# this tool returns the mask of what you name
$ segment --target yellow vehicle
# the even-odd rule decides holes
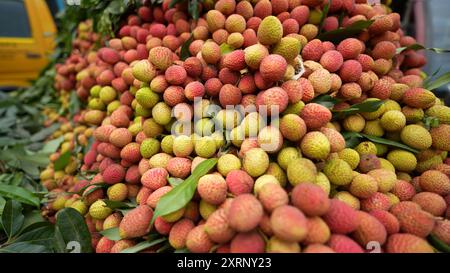
[[[4,88],[25,87],[30,85],[32,80],[36,78],[41,70],[46,66],[54,49],[57,30],[50,8],[51,1],[39,0],[0,0],[0,88]]]

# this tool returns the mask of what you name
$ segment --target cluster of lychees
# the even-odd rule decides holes
[[[375,242],[383,252],[434,252],[426,239],[431,233],[434,239],[450,245],[450,161],[447,154],[450,149],[450,110],[430,91],[423,88],[424,76],[420,68],[427,63],[423,55],[407,47],[416,43],[415,39],[404,34],[400,27],[400,16],[383,5],[370,5],[364,0],[259,0],[246,1],[224,0],[199,5],[200,19],[190,19],[185,3],[169,7],[171,0],[164,0],[161,6],[141,6],[118,31],[117,37],[106,42],[107,47],[81,55],[72,66],[77,73],[57,81],[59,90],[76,88],[78,96],[88,104],[77,118],[84,145],[91,136],[96,140],[83,157],[80,173],[95,173],[91,179],[73,179],[64,190],[80,194],[65,195],[57,181],[64,180],[64,171],[54,172],[52,164],[44,172],[43,183],[58,196],[49,206],[54,212],[65,207],[74,207],[85,217],[97,252],[119,252],[146,239],[149,232],[165,236],[173,249],[187,249],[192,252],[369,252]],[[168,214],[153,218],[160,200],[181,183],[188,183],[199,165],[214,157],[218,164],[207,174],[199,178],[194,197],[184,206]],[[350,37],[336,41],[325,38],[333,31],[342,30],[370,20],[367,26]],[[368,140],[347,148],[343,132],[369,136]],[[370,112],[354,111],[347,115],[336,115],[361,104],[378,106]],[[107,200],[137,205],[127,212],[111,208]],[[99,232],[118,227],[121,240],[115,241]],[[328,96],[339,102],[330,107],[319,99]],[[67,64],[60,67],[59,73],[65,72]],[[431,129],[425,120],[434,120]],[[145,250],[153,253],[158,245]]]

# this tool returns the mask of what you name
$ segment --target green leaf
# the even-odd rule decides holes
[[[111,240],[116,241],[121,240],[120,234],[119,233],[119,229],[118,227],[114,227],[114,228],[107,229],[100,232],[100,234],[101,234]]]
[[[321,18],[319,25],[319,33],[323,32],[322,31],[324,20],[326,19],[329,12],[330,5],[332,4],[332,0],[328,0],[326,4],[324,5]]]
[[[189,253],[189,250],[186,248],[182,248],[184,249],[179,249],[174,251],[174,253]]]
[[[429,90],[433,90],[438,88],[449,83],[450,83],[450,72],[448,72],[443,74],[433,81],[431,82],[424,83],[424,88]]]
[[[103,201],[105,202],[106,206],[113,210],[118,209],[126,209],[135,208],[135,206],[133,206],[128,203],[118,201],[104,200]]]
[[[70,162],[71,156],[71,152],[69,151],[66,152],[60,155],[58,159],[54,162],[54,170],[57,171],[64,169]]]
[[[189,49],[190,45],[193,41],[194,40],[193,35],[191,35],[188,40],[185,41],[181,48],[180,53],[180,59],[184,61],[185,60],[191,56]]]
[[[9,245],[6,247],[0,249],[0,253],[49,253],[50,251],[45,246],[32,244],[25,242],[20,242]]]
[[[428,236],[428,240],[432,246],[436,248],[436,249],[445,253],[450,253],[450,246],[448,245],[444,242],[435,236],[436,235],[431,234]]]
[[[61,136],[59,137],[48,142],[47,142],[41,150],[40,152],[46,154],[50,154],[56,152],[60,145],[64,140],[64,136]]]
[[[18,201],[19,202],[37,207],[41,206],[40,205],[40,201],[39,198],[34,195],[33,193],[26,189],[16,186],[15,186],[0,184],[0,196]]]
[[[381,106],[385,102],[381,100],[369,100],[371,101],[367,101],[357,104],[355,104],[350,107],[346,109],[341,110],[337,110],[337,111],[333,110],[334,115],[334,119],[341,119],[346,117],[347,116],[359,113],[364,113],[377,111]]]
[[[21,204],[18,202],[14,200],[10,200],[6,202],[3,212],[2,217],[2,223],[3,229],[5,232],[8,238],[11,239],[19,232],[23,224],[24,220],[24,216],[22,213],[23,208]]]
[[[201,177],[207,174],[210,170],[214,168],[217,163],[217,158],[212,158],[206,160],[202,162],[197,166],[192,174],[182,183],[174,188],[169,192],[163,196],[158,203],[153,216],[151,224],[153,224],[154,220],[159,216],[163,216],[169,214],[178,210],[184,207],[192,198],[195,192],[197,187],[198,181]]]
[[[169,184],[173,187],[175,187],[179,185],[184,182],[184,180],[180,178],[169,177],[168,180]]]
[[[355,132],[343,132],[342,135],[344,138],[346,142],[346,147],[349,148],[353,148],[357,146],[361,141],[359,140],[363,138],[364,137],[360,134]]]
[[[390,146],[395,147],[409,151],[418,155],[419,151],[406,145],[395,141],[389,140],[382,138],[368,135],[364,134],[360,134],[364,137],[369,140],[373,142]]]
[[[20,233],[23,233],[29,231],[30,229],[42,226],[42,224],[48,224],[49,222],[44,219],[41,214],[41,210],[32,210],[24,213],[25,218]]]
[[[80,245],[82,253],[88,253],[92,252],[91,241],[91,236],[89,231],[84,220],[83,216],[81,216],[79,212],[72,208],[65,208],[57,213],[56,218],[56,224],[65,243],[67,247],[71,242],[75,242]]]
[[[232,46],[225,43],[224,43],[220,45],[220,49],[221,55],[224,55],[232,52],[235,49]]]
[[[26,242],[30,244],[41,245],[45,246],[50,249],[53,245],[55,229],[53,225],[47,225],[45,226],[39,227],[21,235],[16,239],[15,238],[14,243],[21,242]]]
[[[347,38],[352,37],[353,37],[369,27],[374,21],[373,20],[369,20],[365,21],[364,20],[360,20],[345,28],[342,28],[326,32],[319,34],[318,39],[322,40],[323,41],[331,41],[335,43],[337,43]]]
[[[172,0],[169,5],[169,8],[174,8],[176,4],[180,3],[186,0]]]
[[[60,125],[61,124],[57,123],[46,128],[31,136],[30,139],[31,142],[36,142],[43,141],[60,127]]]
[[[72,92],[70,93],[69,104],[69,113],[71,118],[80,111],[81,107],[81,103],[76,92]]]
[[[123,250],[119,253],[137,253],[150,247],[154,246],[163,242],[167,240],[166,238],[161,238],[151,241],[144,241],[139,243],[132,247]]]
[[[339,100],[329,95],[323,94],[325,95],[322,95],[318,96],[311,101],[314,103],[316,103],[326,107],[330,109],[333,108],[334,105],[340,102]]]
[[[434,48],[428,48],[420,44],[416,44],[418,43],[405,47],[401,47],[396,49],[396,54],[399,54],[406,50],[412,50],[416,51],[425,49],[426,50],[432,51],[436,53],[449,53],[450,51],[450,49]]]
[[[0,217],[2,216],[3,212],[6,202],[6,201],[1,195],[0,198]]]
[[[198,0],[192,0],[188,1],[188,11],[190,15],[191,15],[194,20],[198,20],[199,16],[199,9]]]

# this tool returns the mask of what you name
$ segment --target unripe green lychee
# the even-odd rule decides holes
[[[366,121],[365,120],[360,114],[355,114],[357,115],[352,115],[345,118],[342,125],[343,125],[344,129],[351,132],[360,132],[364,129]]]
[[[140,148],[140,152],[143,158],[149,158],[158,153],[160,148],[160,144],[158,140],[154,138],[148,138],[141,142]]]
[[[219,160],[218,158],[217,169],[221,175],[222,174],[224,177],[228,175],[228,173],[234,170],[239,170],[241,167],[241,163],[240,159],[236,156],[232,154],[226,154],[221,156],[220,156]]]
[[[392,164],[395,168],[398,171],[407,172],[411,172],[416,168],[417,164],[417,160],[414,154],[408,151],[400,150],[394,150],[390,152],[389,152],[387,156],[387,160],[392,163]]]
[[[263,149],[259,148],[254,148],[246,152],[243,161],[243,167],[246,172],[251,176],[253,177],[257,177],[265,173],[269,165],[269,158],[267,154]]]
[[[282,149],[281,149],[279,153],[278,152],[277,160],[278,164],[285,170],[287,170],[288,164],[292,161],[296,159],[301,157],[301,153],[300,152],[297,148],[293,147],[286,147]]]
[[[374,136],[381,137],[383,136],[385,132],[384,129],[381,124],[380,119],[374,119],[376,120],[371,120],[366,122],[363,132],[365,134]]]
[[[430,133],[423,127],[418,125],[413,124],[411,125],[406,125],[401,132],[400,137],[402,141],[402,142],[411,147],[416,149],[423,150],[428,149],[432,144],[432,138]]]
[[[419,108],[413,108],[408,106],[404,106],[402,109],[402,112],[405,116],[408,124],[409,123],[415,123],[420,121],[423,120],[425,114],[423,109]]]
[[[331,187],[331,186],[330,182],[328,178],[323,172],[318,172],[316,176],[316,180],[314,183],[320,187],[322,188],[327,195],[330,195]]]
[[[442,105],[437,105],[437,104],[426,110],[427,117],[428,116],[434,117],[438,118],[440,123],[443,124],[450,124],[450,107]]]
[[[173,153],[173,148],[174,138],[176,138],[172,135],[166,135],[161,141],[161,145],[160,143],[161,149],[162,151],[166,153],[171,154]],[[141,146],[142,148],[142,143]]]
[[[301,183],[313,183],[316,179],[317,170],[315,165],[310,160],[302,158],[298,158],[293,160],[288,164],[287,171],[287,176],[289,181],[291,185],[295,186]]]
[[[207,220],[212,213],[217,210],[217,206],[206,202],[204,199],[201,199],[199,206],[199,212],[203,219]]]
[[[172,118],[171,114],[172,110],[172,108],[165,103],[163,102],[158,102],[152,109],[152,116],[155,121],[156,122],[161,125],[165,125],[169,124]]]
[[[234,128],[241,123],[242,117],[238,110],[231,109],[222,109],[216,114],[215,118],[218,123],[219,126],[220,124],[222,129],[230,130]]]
[[[105,202],[101,200],[98,200],[92,204],[89,209],[89,213],[91,216],[93,218],[101,220],[105,219],[108,216],[112,213],[112,210],[107,206]]]
[[[72,208],[73,208],[78,211],[81,215],[85,215],[87,211],[88,208],[85,203],[81,200],[78,200],[76,201],[69,206]]]
[[[283,35],[283,29],[282,25],[280,21],[277,17],[273,16],[266,16],[261,22],[258,28],[257,35],[259,42],[264,45],[272,45],[278,43],[281,39]]]
[[[287,181],[287,176],[285,172],[277,163],[273,162],[271,162],[265,174],[272,175],[279,181],[280,185],[284,187],[286,185]]]
[[[185,135],[181,135],[174,138],[173,149],[174,154],[178,157],[186,157],[191,154],[194,149],[194,144],[191,137]]]
[[[210,136],[214,131],[214,121],[208,118],[205,118],[198,120],[195,124],[194,130],[195,128],[195,133],[201,136]]]
[[[124,201],[128,196],[128,189],[126,185],[122,183],[117,183],[108,188],[107,193],[108,199],[112,201]]]
[[[378,189],[378,185],[376,180],[372,176],[365,174],[357,174],[353,179],[350,185],[349,189],[350,193],[357,197],[362,198],[368,198],[374,194]]]
[[[352,169],[356,169],[358,166],[360,161],[360,157],[358,152],[353,149],[349,148],[345,148],[345,149],[339,152],[338,154],[339,158],[345,161],[350,165]]]
[[[195,141],[195,151],[198,156],[205,158],[209,158],[213,156],[216,152],[216,144],[215,140],[211,137],[210,136],[206,136],[200,138]]]
[[[101,88],[99,95],[100,100],[106,105],[113,101],[116,98],[117,94],[113,87],[108,86],[104,86],[106,87]]]
[[[307,157],[313,159],[322,159],[322,160],[327,158],[330,152],[330,143],[327,138],[323,133],[319,132],[308,132],[303,138],[300,145],[303,154]]]
[[[381,192],[386,193],[393,189],[397,181],[397,177],[395,173],[395,172],[384,169],[378,169],[368,172],[367,174],[371,176],[377,180],[378,187],[378,191]]]
[[[355,149],[360,155],[366,155],[371,154],[376,155],[377,153],[377,149],[374,143],[373,143],[369,141],[364,141],[357,145]]]
[[[381,116],[380,123],[383,128],[388,131],[398,131],[402,129],[406,124],[406,118],[402,112],[397,110],[391,110],[386,112]]]
[[[327,176],[331,183],[338,185],[345,185],[350,184],[353,178],[353,171],[349,164],[345,161],[341,159],[330,159],[326,164],[323,170],[324,174]]]
[[[132,73],[135,78],[142,82],[148,83],[155,77],[157,73],[156,69],[147,59],[139,61],[132,66]]]
[[[159,97],[157,93],[153,92],[150,88],[146,87],[142,88],[140,88],[136,93],[135,97],[137,102],[142,106],[146,108],[151,108],[157,104],[159,100]]]
[[[254,191],[255,195],[258,195],[260,191],[263,187],[264,185],[272,183],[273,184],[280,185],[279,181],[272,175],[261,175],[255,182],[254,187]]]
[[[285,37],[281,38],[280,42],[276,44],[272,50],[272,54],[277,54],[282,56],[289,62],[296,58],[299,55],[301,47],[300,41],[292,37]]]

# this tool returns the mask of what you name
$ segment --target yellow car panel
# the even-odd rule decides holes
[[[30,81],[36,78],[41,70],[46,66],[55,45],[54,40],[56,33],[56,28],[53,19],[45,1],[41,0],[2,0],[0,3],[0,87],[21,87],[30,85]]]

